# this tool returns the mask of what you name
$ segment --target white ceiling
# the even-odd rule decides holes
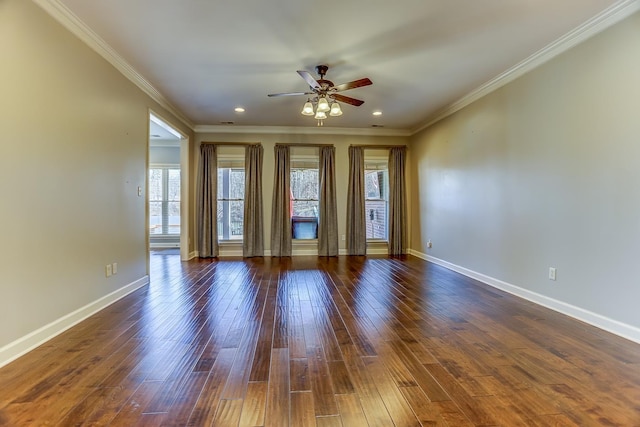
[[[151,146],[180,146],[181,136],[178,132],[162,119],[151,113],[149,123],[149,138]]]
[[[249,0],[231,1],[195,0],[49,0],[67,8],[112,48],[195,125],[215,125],[232,120],[237,126],[315,126],[314,119],[299,114],[306,97],[267,98],[268,93],[305,91],[309,87],[295,71],[301,69],[313,72],[316,64],[329,64],[327,78],[337,84],[365,77],[373,80],[373,85],[341,93],[366,101],[361,107],[343,105],[343,116],[327,119],[324,125],[346,128],[368,128],[375,124],[394,129],[415,130],[444,109],[606,10],[625,2],[610,0],[327,0],[318,3],[305,0]],[[234,113],[235,106],[245,107],[246,113]],[[382,110],[383,116],[372,117],[373,110]]]

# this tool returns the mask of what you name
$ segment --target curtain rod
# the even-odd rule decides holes
[[[213,142],[203,141],[202,140],[201,145],[206,144],[222,146],[235,146],[239,147],[252,146],[261,145],[261,143],[223,143]]]
[[[360,147],[366,149],[384,149],[399,148],[403,148],[407,149],[409,148],[405,145],[363,145],[353,144],[349,146],[352,147]]]
[[[320,148],[321,147],[334,147],[334,144],[316,144],[296,143],[277,143],[274,145],[279,146],[300,147]]]

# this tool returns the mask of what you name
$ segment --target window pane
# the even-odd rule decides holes
[[[150,234],[155,235],[180,234],[180,169],[176,168],[157,168],[149,168],[149,190]]]
[[[366,235],[367,239],[387,239],[387,202],[384,200],[365,200],[365,213]]]
[[[162,202],[149,202],[149,216],[150,234],[162,234]]]
[[[230,239],[242,239],[243,233],[243,225],[244,205],[244,201],[231,201],[230,204]]]
[[[162,200],[162,169],[149,169],[149,200],[154,201],[158,201]]]
[[[244,169],[218,168],[218,183],[217,181],[218,195],[219,199],[244,199],[245,173]]]
[[[180,234],[180,202],[179,201],[175,202],[167,202],[168,208],[168,227],[167,234]]]
[[[245,171],[242,169],[231,169],[229,177],[229,198],[234,199],[244,199],[245,175]]]
[[[244,199],[245,173],[244,169],[224,167],[218,167],[218,206],[217,210],[218,236],[218,240],[242,240],[243,236],[243,228],[244,200],[227,200],[230,199]]]
[[[172,201],[180,201],[180,169],[168,169],[168,189],[167,200]]]
[[[319,201],[297,201],[293,200],[292,203],[292,216],[313,217],[318,217]]]
[[[318,169],[291,169],[290,184],[293,199],[311,199],[318,200],[319,196],[319,180]]]
[[[365,170],[365,213],[366,235],[367,239],[378,239],[385,240],[389,237],[387,229],[388,225],[387,217],[388,213],[388,171],[380,166],[375,169]]]
[[[382,198],[382,171],[365,171],[365,199],[378,199]]]
[[[218,235],[218,240],[242,240],[243,236],[243,227],[244,201],[219,201],[217,209]]]
[[[292,237],[294,239],[316,239],[317,237],[319,198],[319,172],[317,168],[299,168],[291,168],[290,182],[291,190]]]

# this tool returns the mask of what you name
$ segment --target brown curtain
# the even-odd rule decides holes
[[[406,253],[407,240],[406,231],[407,214],[406,199],[405,166],[405,159],[406,147],[395,147],[390,150],[388,167],[389,177],[389,255],[401,255]]]
[[[338,256],[338,236],[335,173],[335,148],[332,146],[325,147],[320,147],[319,166],[320,183],[318,240],[318,255],[323,256]]]
[[[262,188],[263,146],[258,144],[245,147],[245,182],[244,205],[243,236],[243,257],[258,257],[264,255],[264,239]]]
[[[275,153],[275,168],[272,209],[271,234],[271,256],[280,257],[291,256],[292,250],[292,235],[290,205],[290,151],[289,146],[283,145],[276,145],[274,149]]]
[[[217,161],[216,146],[212,144],[202,144],[200,147],[200,160],[198,172],[197,191],[197,242],[199,257],[204,258],[218,257],[217,214]]]
[[[364,182],[364,148],[355,146],[349,146],[349,177],[347,203],[347,226],[346,230],[347,234],[347,251],[349,255],[366,255],[366,234],[365,211]]]

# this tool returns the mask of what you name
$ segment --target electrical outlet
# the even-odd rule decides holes
[[[550,267],[549,270],[549,279],[555,281],[556,279],[556,268],[552,267]]]
[[[105,266],[105,273],[106,277],[108,277],[112,276],[113,272],[112,270],[112,266],[113,265],[109,264]]]
[[[115,275],[117,274],[118,270],[118,265],[117,263],[113,263],[112,266],[112,274]]]
[[[344,241],[346,240],[346,235],[342,234],[344,235],[341,235],[341,240]]]
[[[427,244],[427,248],[432,248],[432,244],[431,240],[428,240]]]

